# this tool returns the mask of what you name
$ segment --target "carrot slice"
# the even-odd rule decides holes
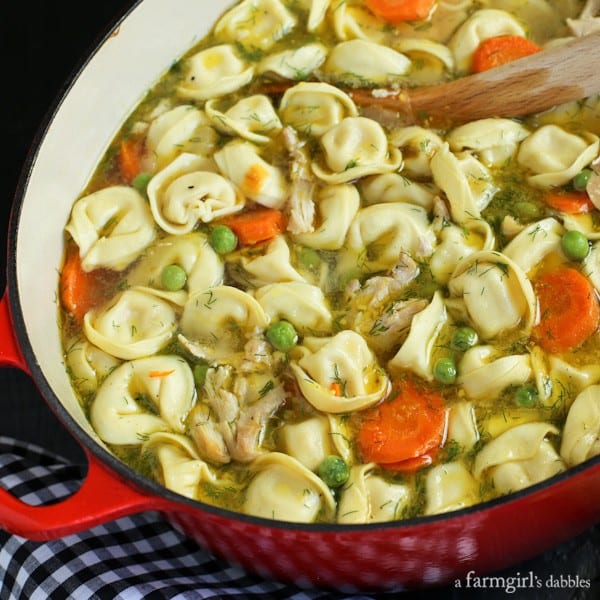
[[[121,142],[118,155],[118,163],[121,176],[126,183],[130,184],[141,171],[141,166],[142,148],[140,142],[132,139],[126,139]]]
[[[568,214],[583,214],[592,211],[595,207],[586,192],[558,190],[549,192],[544,196],[545,203],[550,207],[560,212]]]
[[[438,393],[421,385],[417,387],[413,381],[407,381],[402,383],[391,398],[366,412],[360,427],[357,441],[363,462],[376,462],[385,467],[405,461],[417,459],[442,445],[445,436],[447,416],[443,398]],[[418,468],[426,464],[428,459],[420,459],[420,462],[404,465]]]
[[[542,48],[530,40],[522,36],[510,35],[502,35],[483,40],[479,45],[475,51],[472,58],[472,71],[477,73],[491,69],[520,58],[539,52]]]
[[[237,236],[240,244],[249,246],[272,239],[281,233],[286,230],[287,222],[285,216],[282,211],[270,208],[262,208],[235,215],[223,221],[225,225],[231,228]]]
[[[380,465],[387,470],[402,473],[408,473],[415,472],[422,468],[432,464],[435,456],[437,454],[436,449],[414,458],[408,459],[394,463],[387,463]]]
[[[366,0],[366,3],[371,12],[384,20],[392,23],[424,19],[429,15],[435,3],[435,0]]]
[[[166,377],[174,373],[174,370],[169,370],[165,371],[150,371],[147,375],[151,378],[161,378]]]
[[[96,295],[93,284],[93,277],[90,273],[86,273],[82,268],[78,249],[75,248],[68,251],[60,274],[59,286],[59,290],[61,302],[65,310],[71,314],[76,320],[81,321],[86,312],[92,308],[96,301]]]
[[[535,287],[540,307],[540,322],[534,327],[533,335],[541,347],[549,353],[557,353],[569,351],[581,345],[598,330],[600,318],[600,308],[596,292],[590,281],[577,270],[569,267],[560,267],[543,275],[537,282]]]

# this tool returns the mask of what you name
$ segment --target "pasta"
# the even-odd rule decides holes
[[[262,518],[301,523],[358,524],[398,520],[459,510],[535,485],[600,454],[600,302],[600,232],[596,183],[599,176],[599,98],[520,119],[488,118],[464,123],[422,114],[399,115],[369,103],[409,86],[430,85],[469,74],[482,43],[498,36],[526,37],[542,47],[575,34],[576,3],[438,0],[429,16],[392,23],[375,14],[364,0],[241,0],[224,12],[206,38],[197,41],[151,89],[118,132],[86,188],[75,198],[64,230],[65,252],[58,288],[64,356],[74,390],[100,441],[127,465],[185,498]],[[135,154],[136,172],[124,172],[124,148]]]

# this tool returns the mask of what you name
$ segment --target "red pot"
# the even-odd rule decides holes
[[[89,426],[72,391],[63,363],[56,314],[57,269],[62,254],[62,231],[72,203],[126,115],[157,77],[204,32],[198,26],[207,28],[224,9],[221,3],[179,0],[176,12],[167,0],[145,0],[138,3],[90,57],[49,120],[18,191],[10,226],[7,290],[0,303],[0,365],[20,368],[31,375],[53,412],[84,448],[90,467],[80,490],[65,501],[45,507],[31,507],[0,489],[0,525],[8,531],[35,540],[47,540],[73,533],[122,516],[148,510],[162,510],[165,518],[216,555],[262,575],[304,585],[331,586],[343,590],[442,585],[475,571],[479,576],[518,563],[585,531],[600,519],[600,457],[517,494],[449,514],[390,523],[355,526],[291,524],[246,516],[188,500],[138,475],[108,452]]]

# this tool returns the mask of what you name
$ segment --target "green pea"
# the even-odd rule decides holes
[[[298,335],[293,325],[287,321],[282,320],[272,324],[267,330],[266,336],[270,343],[279,351],[286,352],[292,349],[296,344],[298,340]]]
[[[581,191],[585,190],[592,174],[592,171],[589,169],[584,169],[574,176],[572,180],[573,187],[577,190]]]
[[[311,271],[316,272],[319,268],[322,261],[320,256],[318,252],[311,248],[303,248],[299,253],[298,257],[300,262],[303,267]]]
[[[540,216],[540,209],[535,203],[527,201],[523,201],[515,203],[514,207],[516,214],[519,218],[526,220],[532,220]]]
[[[328,487],[333,488],[341,487],[348,479],[350,474],[348,465],[346,463],[340,456],[334,455],[329,455],[318,465],[318,475]]]
[[[535,406],[537,402],[538,396],[537,389],[532,385],[526,385],[517,389],[514,396],[516,404],[522,407],[527,408],[531,408]]]
[[[225,225],[217,225],[212,230],[210,234],[210,244],[217,254],[225,254],[231,252],[236,249],[238,242],[238,238],[232,229]]]
[[[474,346],[478,343],[478,335],[476,331],[469,327],[464,326],[457,329],[452,336],[451,345],[454,348],[461,351],[465,351]]]
[[[434,366],[434,378],[441,383],[450,384],[456,380],[457,372],[456,366],[452,358],[446,357],[448,358],[442,358],[437,361]]]
[[[140,173],[134,178],[132,182],[132,186],[137,189],[140,193],[145,194],[149,183],[152,178],[152,174],[148,173]]]
[[[180,266],[176,264],[171,264],[163,269],[161,276],[161,282],[164,288],[170,291],[177,291],[183,289],[187,280],[187,275],[184,269]]]
[[[561,246],[564,253],[569,259],[579,261],[585,259],[590,250],[589,246],[589,242],[586,236],[581,232],[574,230],[570,230],[564,234],[561,240]]]
[[[203,387],[205,382],[207,373],[209,366],[205,364],[198,364],[193,367],[193,374],[195,383],[197,387]]]

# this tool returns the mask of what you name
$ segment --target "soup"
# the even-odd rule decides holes
[[[226,11],[208,36],[172,65],[126,121],[73,208],[65,230],[65,257],[60,276],[61,321],[65,360],[75,390],[95,432],[111,451],[135,470],[186,497],[242,513],[285,521],[351,524],[394,520],[458,510],[541,482],[599,453],[597,408],[600,374],[598,327],[600,277],[597,107],[595,98],[520,120],[493,118],[467,123],[396,114],[353,99],[353,88],[369,89],[373,99],[407,86],[436,84],[538,50],[580,34],[579,3],[444,2],[432,2],[424,13],[390,14],[386,1],[244,0]]]

